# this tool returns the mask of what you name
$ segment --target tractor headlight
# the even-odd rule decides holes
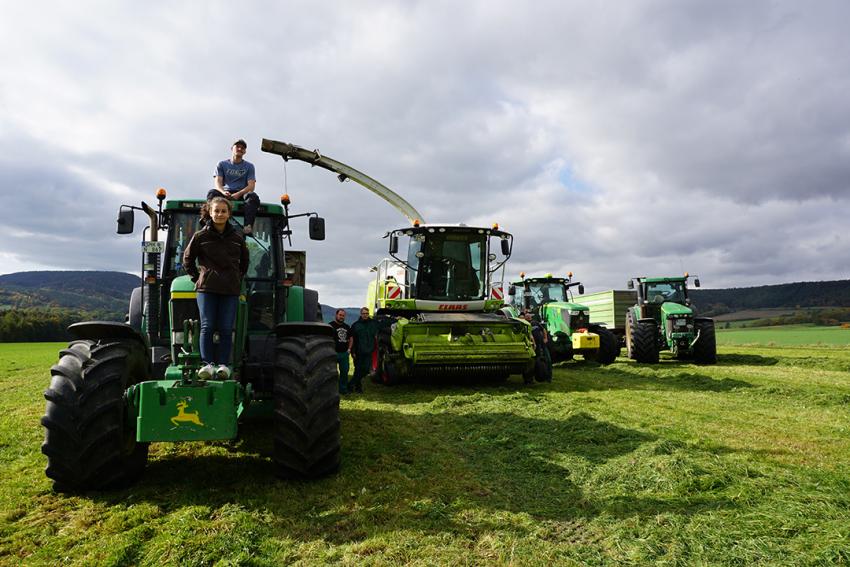
[[[581,315],[583,312],[579,310],[575,311],[569,311],[570,316],[575,317]]]

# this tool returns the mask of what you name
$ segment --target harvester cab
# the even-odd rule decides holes
[[[693,358],[697,363],[712,364],[716,362],[716,343],[714,323],[710,318],[696,317],[688,293],[688,279],[693,277],[686,273],[682,277],[635,277],[628,281],[628,288],[637,291],[637,303],[627,311],[625,324],[626,342],[629,357],[640,362],[658,363],[660,350],[669,350],[679,359]],[[694,276],[693,281],[695,288],[700,286],[699,279]]]
[[[510,305],[503,310],[509,317],[518,317],[523,310],[529,310],[544,324],[550,336],[550,351],[554,360],[568,360],[578,353],[586,360],[591,360],[604,364],[611,364],[619,354],[618,342],[612,333],[602,325],[591,322],[589,308],[573,301],[573,288],[580,294],[584,294],[584,285],[573,280],[573,275],[571,271],[566,278],[556,277],[551,273],[541,277],[526,277],[524,273],[520,274],[521,279],[512,283],[509,289]]]
[[[367,304],[380,324],[375,374],[379,381],[390,384],[412,376],[489,377],[502,380],[512,373],[523,374],[533,371],[534,354],[527,322],[506,320],[499,311],[504,304],[504,267],[511,254],[513,236],[494,225],[489,228],[462,225],[426,224],[415,221],[412,226],[388,232],[390,258],[386,258],[375,267],[375,279],[370,282],[367,294]],[[406,240],[404,252],[399,251],[400,240]]]
[[[48,456],[47,476],[53,479],[56,490],[100,489],[129,484],[143,474],[149,442],[234,439],[240,419],[252,415],[273,418],[275,473],[284,478],[315,478],[335,471],[339,464],[339,400],[332,328],[321,322],[318,293],[305,287],[305,252],[288,250],[293,218],[310,217],[310,238],[324,239],[324,221],[315,213],[290,214],[290,198],[284,194],[279,204],[261,202],[252,235],[246,239],[251,261],[238,300],[231,363],[233,374],[229,380],[200,380],[196,374],[201,364],[199,345],[200,322],[194,286],[183,265],[183,251],[196,231],[202,228],[199,212],[206,201],[195,199],[165,200],[165,190],[158,191],[158,207],[124,205],[119,212],[118,233],[133,233],[134,211],[141,211],[149,220],[142,234],[142,286],[131,294],[127,324],[94,321],[74,324],[68,329],[77,339],[61,352],[59,363],[51,369],[53,379],[46,393],[47,409],[42,422],[47,430],[42,451]],[[231,222],[241,225],[243,203],[234,201]],[[94,449],[101,455],[93,462],[88,457]]]

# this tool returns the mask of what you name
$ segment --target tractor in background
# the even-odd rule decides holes
[[[310,479],[336,472],[340,459],[339,395],[332,328],[319,320],[318,293],[304,286],[305,253],[286,249],[291,240],[291,220],[308,215],[310,239],[324,240],[324,221],[315,213],[289,214],[290,197],[283,195],[280,204],[262,203],[249,241],[250,265],[239,297],[233,344],[231,380],[199,380],[199,316],[194,285],[182,266],[184,248],[200,225],[199,211],[205,200],[165,200],[165,190],[159,190],[157,209],[143,202],[140,207],[124,205],[119,212],[118,234],[133,233],[134,211],[141,211],[150,219],[142,234],[142,286],[133,291],[126,323],[93,321],[77,323],[68,328],[75,340],[59,353],[59,362],[52,367],[45,414],[41,421],[46,431],[42,451],[47,457],[46,473],[57,491],[80,491],[125,486],[139,479],[146,465],[150,442],[227,440],[237,437],[240,418],[251,416],[272,418],[274,443],[272,459],[275,473],[282,478]],[[235,201],[232,222],[240,223],[243,203]]]
[[[620,351],[619,343],[611,331],[600,324],[591,322],[590,311],[587,307],[574,301],[572,293],[574,287],[580,295],[584,293],[583,284],[572,280],[572,271],[565,279],[548,274],[542,277],[526,277],[524,273],[520,274],[521,279],[512,283],[509,289],[510,303],[504,310],[505,314],[514,318],[518,317],[523,310],[529,310],[543,323],[550,337],[549,348],[554,361],[570,360],[576,355],[580,355],[586,360],[591,360],[606,365],[614,362]]]
[[[687,282],[690,276],[686,273],[680,277],[636,277],[628,280],[628,288],[637,291],[637,303],[627,310],[625,324],[626,344],[629,357],[641,363],[655,363],[659,361],[659,351],[668,349],[678,359],[691,359],[700,364],[713,364],[717,362],[715,328],[712,318],[696,317],[689,298]],[[700,287],[699,278],[694,277],[694,287]]]

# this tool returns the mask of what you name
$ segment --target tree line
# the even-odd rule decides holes
[[[41,342],[66,341],[71,339],[70,335],[67,331],[67,327],[76,322],[95,320],[124,322],[124,315],[119,313],[104,311],[84,311],[50,307],[37,307],[35,308],[19,308],[0,311],[0,342]]]

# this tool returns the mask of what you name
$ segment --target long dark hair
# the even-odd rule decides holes
[[[211,209],[214,203],[220,202],[225,204],[227,207],[230,215],[232,215],[232,205],[231,201],[222,196],[215,196],[202,205],[200,212],[200,217],[203,222],[211,221]]]

